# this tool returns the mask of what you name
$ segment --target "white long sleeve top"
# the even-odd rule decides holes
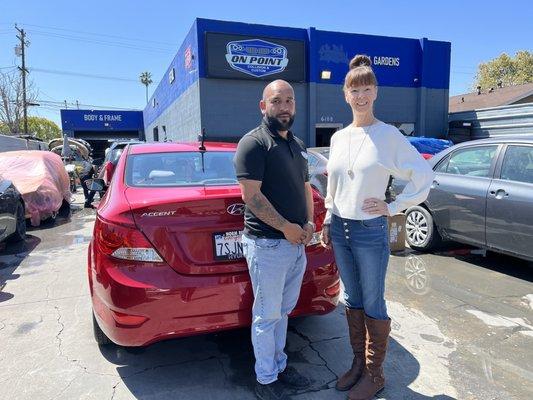
[[[401,194],[397,195],[396,199],[388,205],[390,215],[395,215],[411,206],[421,203],[425,200],[429,192],[434,177],[434,173],[428,163],[400,132],[396,127],[377,120],[373,125],[362,127],[355,127],[351,125],[335,133],[331,139],[329,160],[327,166],[328,176],[327,193],[325,201],[327,212],[324,223],[330,223],[332,213],[342,218],[357,220],[373,219],[377,216],[362,211],[364,199],[371,198],[385,199],[385,194],[390,175],[408,182]],[[349,169],[353,171],[352,178],[348,173]]]

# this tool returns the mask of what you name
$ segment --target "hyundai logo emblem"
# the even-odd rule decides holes
[[[235,203],[228,206],[227,211],[229,214],[234,215],[242,215],[244,214],[245,204],[241,203]]]

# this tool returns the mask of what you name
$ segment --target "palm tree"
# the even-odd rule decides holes
[[[146,72],[141,73],[140,77],[139,77],[142,84],[146,86],[146,101],[148,104],[148,86],[153,83],[152,79],[151,78],[151,73],[146,71]]]

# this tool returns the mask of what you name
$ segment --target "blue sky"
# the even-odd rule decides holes
[[[486,1],[365,1],[298,1],[207,1],[185,2],[179,1],[93,0],[89,2],[20,0],[0,0],[0,67],[4,73],[20,62],[13,50],[16,43],[14,23],[26,29],[31,43],[27,51],[27,65],[36,69],[30,75],[39,93],[39,99],[43,101],[41,107],[32,107],[31,114],[46,117],[60,123],[58,102],[75,103],[77,99],[81,104],[129,109],[143,109],[145,104],[145,89],[137,80],[142,71],[151,71],[154,81],[154,89],[196,17],[303,28],[314,27],[318,29],[346,32],[448,41],[452,43],[452,58],[450,84],[450,95],[469,91],[478,64],[498,56],[504,52],[512,55],[519,50],[533,50],[533,1],[510,1],[497,3]],[[108,79],[63,74],[64,72],[120,79]]]

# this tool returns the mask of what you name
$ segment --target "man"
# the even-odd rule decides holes
[[[94,172],[94,167],[92,163],[87,159],[83,157],[82,163],[82,169],[80,173],[80,180],[84,195],[85,200],[84,205],[85,208],[93,208],[92,203],[95,193],[95,192],[90,190],[87,186],[86,181],[93,178]]]
[[[312,190],[308,180],[307,155],[305,145],[289,130],[294,120],[295,112],[295,98],[293,89],[286,81],[276,80],[266,86],[259,104],[263,117],[262,124],[244,136],[239,142],[234,162],[245,205],[245,227],[242,241],[252,283],[254,298],[252,313],[252,342],[256,359],[255,368],[257,382],[255,391],[258,398],[264,400],[277,399],[287,399],[284,385],[301,389],[309,386],[309,380],[301,375],[292,367],[287,367],[287,356],[284,352],[289,314],[296,306],[306,265],[305,245],[311,240],[315,227],[313,220],[313,201]]]

